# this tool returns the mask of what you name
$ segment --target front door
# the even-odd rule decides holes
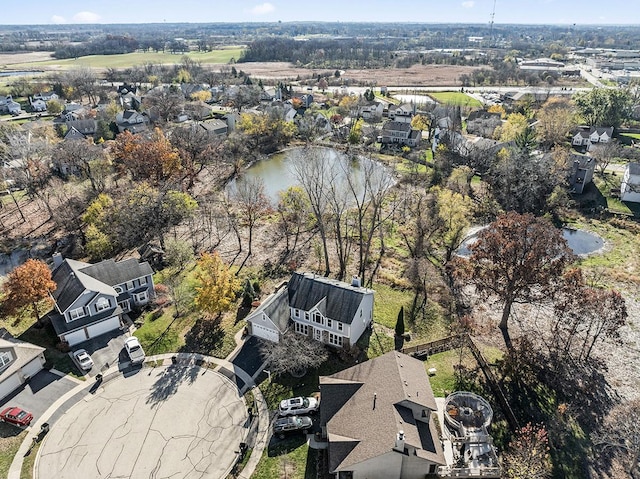
[[[322,342],[322,330],[320,329],[314,328],[314,338],[317,342],[318,341]]]

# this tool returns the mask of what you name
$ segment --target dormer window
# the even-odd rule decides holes
[[[2,369],[6,366],[12,361],[12,357],[10,352],[7,351],[5,352],[0,353],[0,369]]]
[[[78,309],[71,310],[69,313],[70,320],[75,320],[85,316],[86,314],[84,308],[76,308]]]
[[[123,288],[120,286],[115,286],[114,288],[116,292],[116,293],[120,294],[123,293]]]
[[[108,299],[104,297],[102,297],[97,300],[96,305],[96,312],[100,312],[109,308],[110,307],[110,303]]]
[[[145,285],[147,284],[147,280],[146,276],[144,277],[139,278],[140,287],[141,286]]]

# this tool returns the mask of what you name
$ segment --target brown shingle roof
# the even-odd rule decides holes
[[[434,439],[435,431],[431,414],[437,407],[423,363],[406,355],[394,351],[330,376],[320,378],[321,397],[321,423],[325,425],[330,444],[330,471],[347,470],[354,465],[392,451],[399,431],[404,431],[407,444],[415,447],[417,455],[437,464],[446,464],[440,443]],[[425,414],[415,420],[414,411]],[[340,443],[332,446],[332,440]]]

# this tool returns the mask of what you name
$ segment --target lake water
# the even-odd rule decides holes
[[[265,186],[265,192],[275,207],[279,198],[279,192],[299,184],[294,173],[293,164],[300,155],[304,155],[305,148],[293,148],[282,153],[275,154],[264,160],[257,162],[243,172],[238,181],[242,181],[246,179],[261,178]],[[386,172],[386,168],[382,164],[374,163],[370,159],[362,157],[352,157],[330,148],[316,148],[323,153],[330,169],[337,172],[336,181],[343,181],[347,172],[354,175],[355,183],[360,184],[364,178],[364,163],[369,162],[379,172]],[[229,183],[229,189],[235,188],[235,180]],[[313,161],[313,157],[310,157],[309,161]]]
[[[43,73],[42,71],[0,71],[0,77],[19,76],[25,75],[29,75]]]
[[[568,228],[563,228],[562,232],[564,237],[567,242],[568,246],[576,255],[585,256],[598,251],[604,246],[604,240],[599,236],[593,233],[583,230],[579,230]],[[477,240],[477,236],[482,227],[468,236],[463,242],[457,252],[458,256],[469,257],[471,254],[470,246]]]

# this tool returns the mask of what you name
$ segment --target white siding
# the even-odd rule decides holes
[[[274,330],[259,324],[252,322],[251,325],[251,334],[254,336],[274,342],[279,342],[279,333]]]
[[[0,399],[5,397],[12,392],[22,384],[20,378],[17,373],[10,376],[2,382],[0,384]]]
[[[36,375],[39,371],[43,369],[44,363],[44,359],[43,355],[40,355],[22,368],[22,375],[32,377]]]

